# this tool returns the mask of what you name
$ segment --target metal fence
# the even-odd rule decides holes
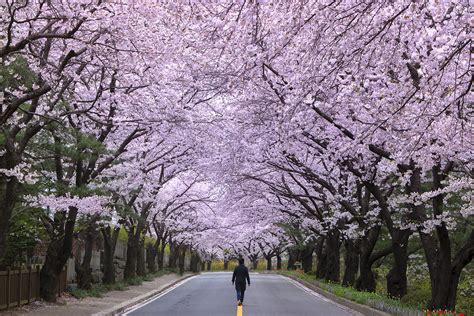
[[[12,307],[17,307],[39,299],[40,295],[40,266],[33,267],[12,269],[8,269],[5,271],[0,271],[0,310],[8,309]],[[60,275],[56,289],[59,297],[66,287],[67,272],[65,268]]]

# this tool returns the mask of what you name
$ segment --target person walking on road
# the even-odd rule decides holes
[[[239,264],[234,270],[232,278],[232,284],[236,283],[235,284],[235,286],[237,294],[237,302],[239,306],[241,306],[243,302],[244,298],[244,293],[246,289],[246,280],[248,284],[250,287],[250,282],[249,273],[247,268],[244,264],[244,260],[245,259],[241,258],[239,260]]]

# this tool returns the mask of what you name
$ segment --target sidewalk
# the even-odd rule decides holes
[[[23,315],[27,314],[31,315],[50,316],[54,316],[65,315],[69,316],[90,315],[112,309],[116,306],[123,304],[128,301],[132,301],[144,297],[147,293],[160,291],[179,281],[180,280],[190,276],[192,274],[185,274],[183,277],[176,274],[168,274],[157,278],[150,282],[144,282],[138,286],[129,286],[128,290],[124,291],[112,291],[105,294],[100,298],[90,297],[80,300],[73,297],[69,297],[64,299],[60,299],[61,303],[55,304],[48,304],[41,302],[34,302],[33,304],[24,306],[20,309],[15,309],[10,311],[0,312],[1,315]]]

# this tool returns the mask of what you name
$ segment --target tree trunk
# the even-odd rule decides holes
[[[270,270],[268,271],[272,270],[272,258],[273,257],[270,256],[266,257],[266,270]]]
[[[394,298],[402,298],[407,292],[407,275],[406,277],[408,258],[408,239],[411,233],[411,232],[406,230],[402,231],[396,228],[392,236],[392,244],[393,250],[394,262],[393,266],[389,272],[386,277],[387,283],[387,290],[389,297]]]
[[[326,245],[325,238],[322,238],[317,242],[316,247],[317,265],[316,272],[316,278],[319,279],[325,279],[327,275],[327,255],[328,249]]]
[[[9,232],[10,224],[10,220],[15,203],[16,193],[17,195],[18,179],[15,177],[8,177],[0,173],[0,244],[0,267],[4,266],[3,261],[5,258],[7,244],[7,240]],[[9,155],[6,152],[0,160],[0,169],[12,169],[16,165],[15,160]]]
[[[168,265],[170,269],[177,269],[177,265],[178,255],[177,247],[174,242],[170,242],[169,244],[170,246],[170,250],[169,263]]]
[[[456,254],[454,258],[452,263],[451,274],[451,280],[449,288],[449,293],[445,304],[447,309],[450,310],[455,308],[457,291],[462,270],[474,259],[474,229],[472,229],[469,238],[461,248]]]
[[[374,261],[370,259],[379,236],[381,226],[375,226],[369,230],[361,241],[360,252],[360,274],[356,282],[356,289],[359,291],[364,291],[375,292],[376,288],[375,276],[372,270],[372,265]]]
[[[68,213],[60,213],[55,216],[64,216],[63,218],[57,226],[56,232],[60,232],[51,236],[51,240],[48,246],[45,261],[40,273],[40,294],[43,299],[49,302],[55,302],[57,291],[56,289],[61,271],[62,271],[69,257],[71,257],[74,231],[78,210],[74,207],[70,207]]]
[[[224,270],[228,270],[229,259],[228,261],[228,259],[224,259]]]
[[[57,293],[56,289],[59,279],[60,271],[60,261],[58,257],[51,254],[46,257],[45,263],[42,268],[40,274],[40,292],[41,296],[45,301],[50,302],[55,302]],[[60,251],[49,246],[49,251],[57,253]]]
[[[137,262],[139,243],[140,234],[135,231],[139,228],[132,227],[128,232],[127,252],[126,257],[126,262],[124,272],[124,280],[128,280],[132,279],[136,277]]]
[[[253,270],[257,270],[258,266],[258,261],[259,260],[256,259],[252,260],[252,266]]]
[[[471,262],[474,256],[474,230],[472,230],[469,238],[464,245],[460,248],[452,261],[448,262],[441,258],[443,252],[442,248],[448,246],[446,245],[442,246],[443,240],[442,234],[438,234],[438,240],[441,240],[437,249],[436,245],[432,245],[432,249],[427,249],[426,238],[425,239],[425,254],[431,250],[433,254],[438,254],[437,257],[432,256],[429,260],[427,259],[430,272],[430,276],[432,287],[432,293],[428,308],[433,309],[454,310],[456,305],[456,298],[459,281],[461,273],[464,267]],[[436,243],[436,239],[432,238],[432,241]]]
[[[201,261],[201,271],[205,271],[205,263],[206,265],[205,261]]]
[[[364,265],[363,266],[361,262],[360,270],[360,274],[358,279],[357,280],[356,284],[356,288],[358,291],[362,291],[375,292],[376,288],[375,276],[370,266]]]
[[[295,263],[297,260],[297,250],[293,249],[288,249],[288,257],[287,270],[295,270],[296,268]]]
[[[104,242],[104,255],[103,274],[104,272],[103,281],[104,284],[114,284],[116,280],[115,277],[115,267],[114,260],[116,245],[118,237],[120,231],[120,227],[114,228],[113,233],[110,225],[101,229],[102,234]]]
[[[207,263],[207,271],[210,271],[211,269],[212,260],[208,260]]]
[[[394,261],[393,267],[386,276],[387,284],[387,290],[389,297],[396,298],[402,298],[407,292],[407,279],[406,275],[408,258],[407,247],[408,239],[411,234],[410,230],[401,230],[396,227],[391,217],[390,210],[387,203],[386,198],[378,187],[372,183],[368,182],[363,182],[366,187],[376,199],[381,210],[381,215],[389,231],[392,241],[392,246]]]
[[[453,258],[452,253],[451,241],[445,222],[435,226],[436,235],[427,234],[420,228],[418,231],[422,242],[429,271],[432,291],[428,308],[432,309],[451,310],[455,310],[457,290],[461,273],[464,267],[472,261],[474,254],[474,230],[472,230],[470,236],[463,246],[461,247]],[[440,191],[444,188],[442,183],[448,174],[447,170],[442,171],[440,166],[437,165],[432,168],[432,191]],[[421,185],[421,170],[415,169],[412,174],[409,188],[409,192],[414,192],[418,193],[422,192]],[[444,194],[439,194],[432,199],[432,208],[435,216],[442,217],[444,210]],[[411,205],[415,219],[421,222],[427,219],[426,217],[424,205]]]
[[[326,243],[328,247],[328,251],[326,255],[327,257],[327,268],[326,281],[336,282],[340,282],[340,248],[341,242],[339,238],[340,234],[338,230],[335,230],[328,233],[328,238],[326,238]]]
[[[94,222],[89,225],[84,233],[84,255],[81,262],[81,252],[78,253],[79,257],[76,256],[75,267],[77,278],[78,287],[82,289],[88,290],[92,288],[92,272],[91,263],[94,243],[97,238],[96,222]]]
[[[277,270],[281,270],[282,268],[282,259],[280,254],[278,254],[276,255],[277,261]]]
[[[160,270],[164,269],[164,257],[166,246],[165,242],[162,240],[160,244],[159,249],[160,249],[157,255],[157,257],[158,269]]]
[[[307,273],[313,270],[313,256],[314,248],[312,245],[308,245],[302,250],[301,254],[302,258],[301,259],[302,267],[304,272]]]
[[[157,271],[156,264],[157,251],[155,250],[159,247],[151,243],[149,243],[146,250],[146,259],[148,270],[150,273],[154,273]]]
[[[354,287],[356,276],[359,269],[359,262],[360,244],[359,240],[346,240],[345,243],[345,261],[344,259],[345,268],[343,280],[342,285]]]
[[[138,249],[137,256],[137,276],[143,277],[147,275],[146,267],[145,248],[145,238],[146,237],[142,236],[139,239]]]
[[[185,261],[186,247],[184,246],[180,246],[178,249],[179,259],[178,257],[179,274],[182,275],[184,274],[185,268]]]
[[[198,254],[194,251],[191,252],[190,268],[191,272],[195,273],[199,272],[199,268],[200,258]]]

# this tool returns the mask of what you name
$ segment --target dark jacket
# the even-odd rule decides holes
[[[245,290],[246,288],[246,282],[245,282],[247,279],[247,282],[250,286],[250,282],[249,273],[247,267],[244,266],[246,265],[241,264],[235,268],[233,273],[232,282],[233,284],[235,281],[235,286],[237,290]]]

